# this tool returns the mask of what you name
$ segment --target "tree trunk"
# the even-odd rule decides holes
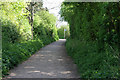
[[[31,22],[30,20],[31,25],[31,29],[32,35],[31,36],[33,40],[33,23],[34,15],[34,11],[33,2],[30,2],[30,6],[31,10],[30,9],[31,18]]]

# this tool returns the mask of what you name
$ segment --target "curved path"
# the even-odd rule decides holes
[[[9,74],[8,78],[78,78],[79,76],[79,74],[77,72],[77,68],[75,64],[74,64],[72,60],[67,54],[65,48],[65,41],[67,40],[63,39],[61,39],[48,45],[42,48],[37,52],[34,54],[26,61],[21,64],[18,65],[18,67],[16,67],[10,71],[10,76]]]

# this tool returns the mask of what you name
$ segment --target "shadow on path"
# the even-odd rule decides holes
[[[71,59],[67,54],[65,48],[65,41],[67,40],[63,39],[61,39],[48,45],[42,48],[37,52],[34,54],[26,61],[21,64],[18,65],[18,67],[16,67],[10,71],[10,76],[9,74],[8,78],[78,78],[79,76],[79,74],[77,72],[77,68],[76,66]]]

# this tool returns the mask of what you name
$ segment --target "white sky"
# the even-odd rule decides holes
[[[60,15],[59,13],[61,4],[64,0],[43,0],[43,6],[44,8],[47,7],[50,13],[54,14],[58,19],[59,21]],[[62,21],[64,22],[57,21],[58,27],[62,25],[67,25],[67,22]]]

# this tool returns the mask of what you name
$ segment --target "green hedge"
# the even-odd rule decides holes
[[[94,2],[90,3],[90,2],[85,3],[79,2],[73,3],[75,2],[64,2],[61,7],[61,14],[64,19],[65,20],[69,23],[70,29],[70,37],[67,41],[66,46],[68,53],[69,54],[73,57],[74,60],[77,64],[82,78],[120,78],[119,73],[120,69],[119,67],[119,63],[120,57],[119,59],[120,45],[120,23],[119,6],[120,4],[116,2],[117,3],[102,2],[104,3]]]
[[[2,40],[4,43],[9,42],[10,43],[14,43],[20,39],[21,37],[21,36],[18,30],[17,29],[16,25],[9,20],[2,18],[1,17],[0,22],[2,29]]]
[[[106,50],[101,52],[102,53],[98,53],[96,47],[98,46],[95,44],[90,44],[92,43],[86,44],[86,42],[75,39],[67,39],[66,46],[67,51],[69,55],[73,58],[75,63],[77,64],[78,68],[78,70],[80,73],[81,78],[118,78],[119,76],[119,66],[118,57],[119,53],[118,49],[114,50],[109,46],[107,45],[105,46]]]

